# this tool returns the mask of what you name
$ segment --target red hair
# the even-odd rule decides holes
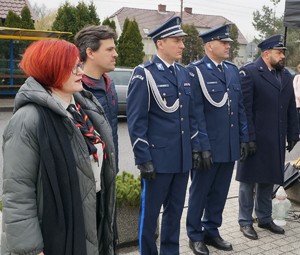
[[[64,40],[41,40],[33,43],[26,49],[20,64],[21,69],[29,76],[33,77],[36,80],[44,87],[48,89],[52,88],[56,88],[60,89],[62,87],[62,83],[66,81],[70,76],[73,68],[79,55],[77,47],[73,44]]]

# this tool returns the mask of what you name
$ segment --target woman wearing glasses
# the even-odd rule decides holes
[[[115,202],[115,174],[116,168],[113,141],[109,124],[100,105],[90,92],[83,90],[81,80],[83,72],[76,46],[63,40],[42,40],[31,44],[24,53],[20,66],[29,77],[16,95],[14,114],[4,132],[3,137],[3,215],[1,255],[16,254],[75,255],[114,254],[113,225]]]

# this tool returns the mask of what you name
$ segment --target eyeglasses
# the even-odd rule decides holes
[[[83,64],[84,63],[80,62],[78,63],[74,66],[72,70],[72,74],[77,75],[78,75],[79,71],[79,67],[82,71],[83,69]]]

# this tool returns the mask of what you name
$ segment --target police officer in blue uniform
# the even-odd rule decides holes
[[[179,245],[180,221],[184,204],[189,172],[194,167],[199,167],[201,157],[199,151],[207,148],[201,148],[198,133],[197,121],[194,116],[190,77],[187,69],[174,61],[181,59],[184,46],[183,38],[187,35],[181,28],[181,18],[174,17],[147,35],[153,39],[157,49],[157,54],[151,61],[136,67],[129,83],[127,102],[127,120],[129,133],[135,157],[135,162],[140,170],[142,191],[139,230],[139,243],[140,253],[146,255],[158,254],[155,239],[155,232],[160,209],[163,204],[163,211],[160,236],[160,255],[179,255]]]
[[[258,227],[266,229],[276,234],[284,234],[284,229],[278,226],[273,222],[272,215],[272,197],[274,184],[282,185],[284,181],[284,169],[286,146],[289,152],[293,149],[299,138],[299,131],[298,127],[296,106],[293,85],[293,78],[287,69],[284,68],[286,47],[284,47],[282,35],[273,35],[257,45],[261,50],[261,55],[253,62],[247,64],[240,69],[241,82],[248,124],[249,134],[249,146],[251,154],[245,161],[238,164],[236,180],[240,181],[239,194],[239,220],[240,229],[245,237],[252,239],[258,239],[258,235],[253,227],[253,221],[252,214],[254,208],[258,221]]]
[[[222,214],[225,204],[232,176],[235,161],[241,158],[243,160],[247,157],[248,149],[248,140],[247,123],[242,98],[241,88],[239,75],[237,67],[232,63],[225,60],[229,57],[230,42],[232,41],[229,36],[229,23],[220,27],[210,30],[205,33],[199,35],[203,40],[205,51],[205,55],[202,59],[192,63],[188,67],[192,80],[192,86],[195,103],[195,110],[200,130],[206,128],[207,132],[200,132],[200,135],[207,137],[210,146],[210,150],[202,152],[203,167],[199,170],[193,170],[191,175],[192,181],[190,188],[189,204],[187,218],[187,233],[190,240],[189,245],[195,254],[210,254],[206,245],[211,245],[220,250],[232,250],[232,245],[221,237],[218,230],[222,222]],[[204,119],[200,113],[204,110]]]

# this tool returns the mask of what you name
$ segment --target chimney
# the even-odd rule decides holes
[[[158,6],[158,12],[166,12],[166,5],[160,4]]]
[[[184,7],[184,11],[190,14],[192,14],[192,8],[190,7]]]

